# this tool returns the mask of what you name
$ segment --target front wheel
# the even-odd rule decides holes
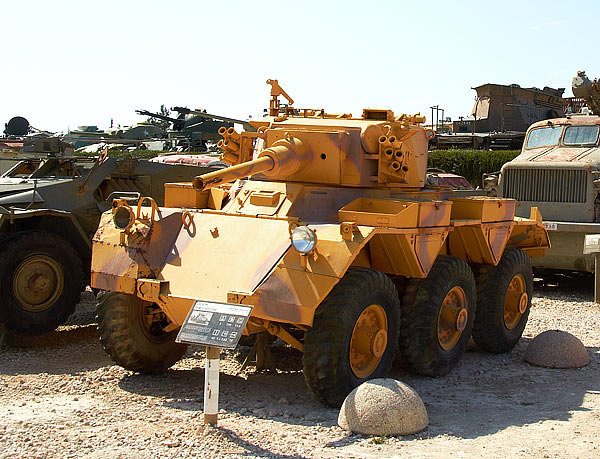
[[[451,256],[439,255],[435,261],[427,277],[423,279],[411,279],[408,283],[402,302],[402,316],[400,336],[400,350],[405,361],[418,373],[430,376],[442,376],[451,371],[463,356],[470,336],[474,318],[475,302],[475,282],[473,274],[468,264],[462,260]]]
[[[43,231],[27,231],[9,236],[3,241],[0,250],[0,296],[2,300],[0,307],[0,320],[10,331],[25,335],[36,335],[51,331],[66,321],[73,312],[80,299],[83,281],[83,273],[81,260],[72,245],[61,236]]]
[[[529,257],[523,250],[509,246],[505,251],[497,266],[484,265],[480,266],[476,279],[477,283],[478,301],[474,327],[472,336],[476,344],[485,351],[495,353],[504,353],[510,351],[518,342],[521,337],[527,322],[530,309],[533,287],[533,274]]]
[[[178,331],[164,331],[170,323],[164,312],[155,304],[142,300],[136,296],[113,292],[108,292],[99,296],[99,302],[96,315],[100,340],[104,349],[115,362],[126,369],[146,373],[158,373],[164,371],[180,360],[188,346],[174,342]]]
[[[351,268],[316,309],[312,328],[305,333],[303,361],[303,372],[309,389],[324,404],[335,407],[340,406],[347,395],[357,386],[367,380],[386,376],[393,362],[397,345],[399,322],[399,301],[397,291],[392,281],[384,274],[376,270],[365,268]]]

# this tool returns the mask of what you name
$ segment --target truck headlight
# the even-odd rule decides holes
[[[302,254],[307,254],[311,252],[314,248],[316,244],[317,240],[315,232],[307,226],[297,226],[292,232],[291,236],[292,244],[295,250]]]
[[[117,206],[113,211],[113,222],[116,228],[121,231],[127,231],[134,224],[136,217],[132,210],[129,206]]]

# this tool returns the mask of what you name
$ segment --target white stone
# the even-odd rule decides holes
[[[392,436],[413,434],[426,428],[429,422],[427,412],[421,398],[411,387],[404,383],[393,379],[384,378],[367,381],[356,388],[347,396],[342,405],[338,418],[338,425],[345,430],[360,434],[381,436],[385,435]]]

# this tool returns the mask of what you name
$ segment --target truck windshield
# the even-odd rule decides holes
[[[597,140],[599,128],[597,125],[584,125],[582,126],[570,126],[566,128],[564,137],[563,142],[566,145],[584,145],[595,144]]]
[[[534,148],[542,146],[548,146],[557,145],[563,128],[562,126],[555,126],[551,127],[548,127],[536,129],[530,131],[527,141],[526,148]]]

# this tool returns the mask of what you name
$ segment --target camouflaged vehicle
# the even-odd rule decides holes
[[[24,153],[16,156],[16,164],[0,177],[0,312],[0,321],[8,330],[21,334],[38,334],[50,331],[66,321],[79,301],[82,289],[89,283],[91,251],[91,239],[97,228],[102,213],[109,208],[114,197],[126,198],[134,203],[140,195],[153,196],[158,203],[164,201],[164,185],[166,181],[190,180],[201,171],[212,171],[213,167],[175,166],[134,159],[94,158],[63,156],[58,150],[53,153]]]

